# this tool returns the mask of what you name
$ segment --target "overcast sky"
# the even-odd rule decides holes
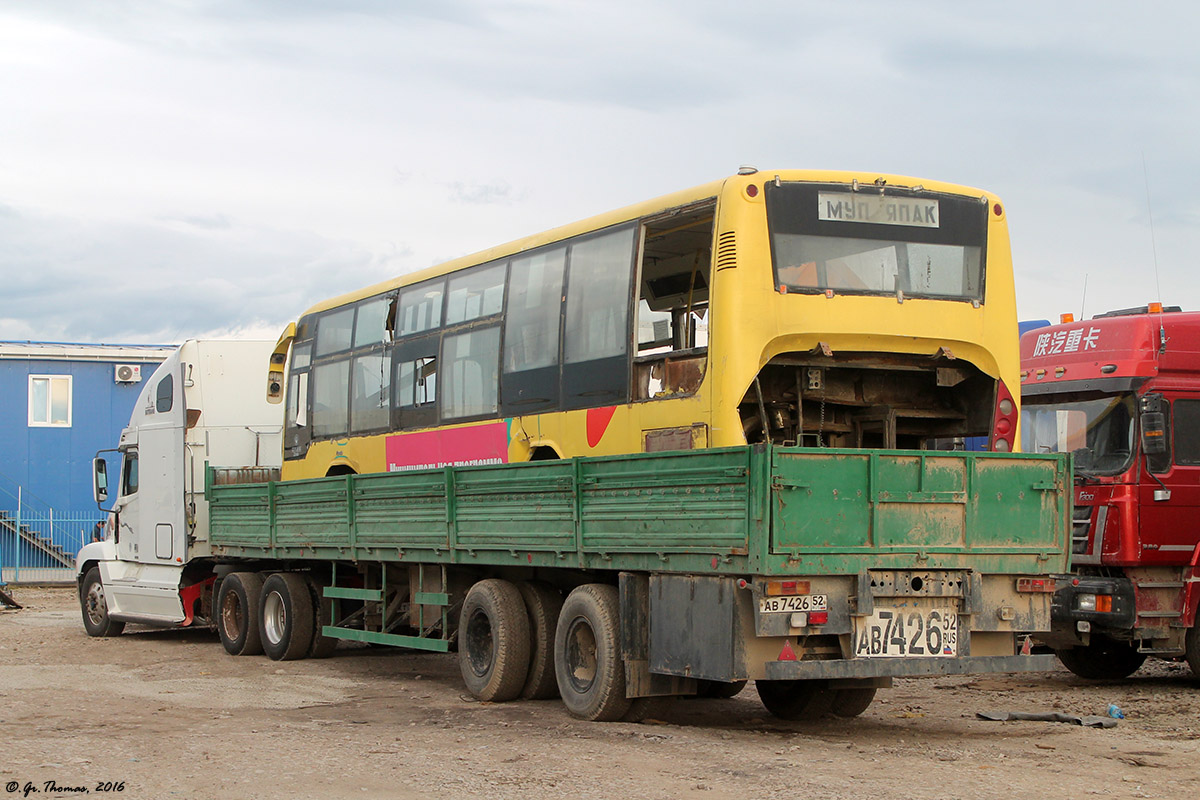
[[[731,174],[743,163],[764,168],[842,168],[906,174],[972,185],[995,193],[1007,204],[1022,320],[1125,307],[1158,299],[1200,310],[1200,3],[1178,2],[755,2],[647,0],[480,2],[471,0],[67,1],[0,2],[0,339],[105,342],[173,342],[197,335],[274,335],[315,301],[547,228]]]

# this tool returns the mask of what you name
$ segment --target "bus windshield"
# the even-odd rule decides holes
[[[788,291],[811,292],[833,290],[842,293],[880,293],[980,301],[982,297],[983,259],[986,232],[986,207],[972,198],[909,191],[893,196],[871,191],[838,191],[816,184],[767,184],[767,206],[777,285]]]
[[[1074,454],[1074,466],[1077,473],[1087,475],[1117,475],[1128,469],[1132,462],[1134,451],[1134,435],[1135,401],[1132,393],[1117,396],[1067,402],[1057,401],[1052,398],[1026,398],[1022,411],[1022,449],[1029,453],[1068,452]]]

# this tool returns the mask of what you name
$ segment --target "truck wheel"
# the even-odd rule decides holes
[[[230,655],[257,655],[263,652],[259,627],[259,608],[262,580],[258,573],[236,572],[228,575],[221,581],[217,601],[216,619],[218,632],[223,646]]]
[[[697,682],[697,691],[694,697],[705,699],[728,699],[736,696],[748,685],[746,680],[730,682],[700,679]]]
[[[815,720],[832,710],[837,691],[829,689],[825,680],[757,680],[755,685],[762,703],[771,714],[782,719],[791,720]]]
[[[839,717],[846,718],[852,718],[860,715],[872,704],[878,689],[871,687],[867,688],[844,688],[835,690],[831,709],[832,713]]]
[[[324,597],[324,584],[310,576],[307,581],[308,586],[312,600],[315,615],[313,637],[308,656],[312,658],[326,658],[331,656],[335,650],[339,640],[325,635],[321,632],[324,625],[333,625],[332,616],[332,603],[330,599]]]
[[[530,657],[530,623],[520,591],[510,582],[498,579],[478,581],[468,592],[461,611],[458,632],[459,665],[464,682],[472,695],[482,701],[502,702],[514,699],[521,693],[529,673]]]
[[[279,661],[300,659],[307,656],[313,644],[314,632],[314,610],[311,596],[307,583],[303,577],[294,573],[273,573],[263,584],[260,604],[262,644],[264,652],[273,660]]]
[[[1199,613],[1193,627],[1188,630],[1185,640],[1185,657],[1188,664],[1192,671],[1194,676],[1200,678],[1200,615]]]
[[[564,602],[557,626],[554,651],[557,682],[563,702],[569,713],[578,718],[594,721],[618,721],[631,709],[631,701],[626,696],[625,670],[620,646],[619,597],[615,587],[601,584],[587,584],[574,589]]]
[[[537,582],[522,582],[517,585],[523,599],[530,624],[531,642],[528,674],[520,696],[525,699],[549,699],[559,696],[554,664],[554,641],[558,619],[563,603],[562,595],[551,586]]]
[[[1055,654],[1068,670],[1080,677],[1091,679],[1122,679],[1133,673],[1144,663],[1146,656],[1137,652],[1136,647],[1129,643],[1121,642],[1098,635],[1093,635],[1090,644],[1086,646],[1055,650]]]
[[[126,623],[112,620],[108,614],[102,581],[98,567],[93,567],[88,570],[80,587],[80,599],[83,623],[88,635],[95,637],[106,637],[117,636],[123,632]]]
[[[631,700],[629,710],[620,718],[621,722],[639,723],[649,719],[660,720],[671,710],[678,698],[674,694],[664,696],[639,697]]]

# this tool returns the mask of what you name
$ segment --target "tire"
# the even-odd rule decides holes
[[[1122,679],[1132,674],[1144,663],[1146,655],[1138,653],[1134,644],[1121,642],[1094,634],[1089,645],[1082,647],[1067,648],[1054,651],[1059,659],[1071,672],[1080,677],[1088,679]]]
[[[1192,628],[1188,630],[1185,640],[1185,658],[1194,676],[1200,678],[1200,613],[1198,613],[1197,618]]]
[[[480,701],[501,702],[512,700],[520,695],[529,673],[531,636],[529,618],[520,592],[513,583],[498,579],[478,581],[468,592],[461,611],[458,632],[458,646],[460,670],[468,691]]]
[[[591,721],[614,721],[622,719],[633,705],[626,695],[625,669],[620,646],[619,597],[616,587],[600,584],[585,584],[572,591],[563,604],[556,632],[554,653],[557,682],[564,705],[572,716]]]
[[[697,691],[694,697],[704,699],[728,699],[734,697],[744,690],[748,682],[744,680],[731,682],[700,679],[697,682]]]
[[[815,720],[832,711],[837,691],[829,689],[826,682],[822,680],[782,680],[772,681],[760,680],[755,682],[756,689],[763,704],[772,715],[787,720]]]
[[[332,601],[323,596],[324,584],[310,576],[307,581],[315,613],[313,638],[308,654],[309,658],[327,658],[331,656],[336,648],[339,640],[325,635],[321,632],[324,625],[332,625]]]
[[[262,654],[263,650],[260,633],[259,608],[262,585],[262,579],[257,573],[237,572],[226,576],[221,582],[215,615],[219,636],[224,647],[229,654],[237,656]]]
[[[108,614],[104,589],[98,567],[93,567],[88,570],[80,587],[80,601],[83,624],[88,634],[93,637],[110,637],[120,635],[126,626],[124,622],[112,620]]]
[[[558,619],[563,603],[562,595],[551,586],[536,582],[522,582],[517,585],[523,599],[530,625],[530,643],[529,668],[525,683],[519,695],[525,699],[551,699],[559,696],[554,663],[554,642]]]
[[[304,577],[295,573],[273,573],[263,583],[260,603],[261,641],[263,650],[270,659],[277,661],[295,660],[307,657],[313,645],[314,633],[314,608],[308,584]]]
[[[661,719],[672,707],[678,698],[672,694],[665,696],[639,697],[631,700],[629,709],[621,718],[622,722],[639,723],[648,719]]]
[[[834,715],[844,718],[852,718],[860,715],[872,704],[878,689],[871,687],[867,688],[845,688],[833,690],[834,695],[831,710]]]

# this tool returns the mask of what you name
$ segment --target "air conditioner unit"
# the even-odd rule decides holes
[[[120,383],[136,383],[142,381],[141,368],[141,364],[136,364],[132,365],[128,364],[119,364],[115,366],[115,382]]]

